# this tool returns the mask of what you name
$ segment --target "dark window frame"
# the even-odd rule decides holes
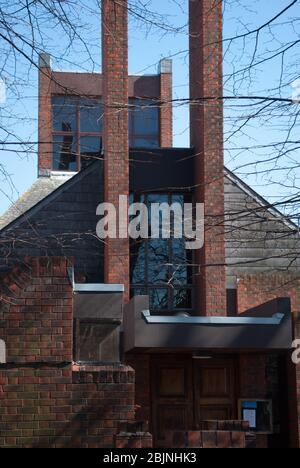
[[[75,144],[76,148],[75,152],[76,160],[76,167],[75,171],[68,169],[56,169],[54,166],[54,151],[52,157],[52,171],[72,172],[76,172],[81,170],[82,166],[82,159],[81,146],[81,137],[94,137],[100,139],[100,149],[102,145],[103,132],[82,132],[80,128],[81,121],[80,120],[80,110],[82,107],[80,99],[86,99],[93,100],[101,102],[101,96],[91,96],[85,97],[73,95],[57,95],[53,94],[51,97],[51,114],[52,118],[51,123],[53,144],[53,148],[57,142],[54,137],[67,137],[71,136],[75,139],[71,144]],[[53,110],[55,105],[52,101],[56,98],[74,99],[74,107],[76,107],[76,129],[70,132],[55,130],[53,125],[54,119],[54,114]]]
[[[144,272],[145,283],[130,283],[130,294],[133,298],[135,291],[141,291],[146,295],[150,295],[151,290],[168,290],[168,301],[167,308],[163,309],[152,309],[151,304],[150,305],[151,313],[154,315],[174,315],[174,313],[182,313],[187,312],[191,314],[194,312],[195,300],[194,261],[194,254],[192,250],[186,250],[190,255],[190,267],[191,271],[190,276],[190,283],[179,284],[157,283],[153,283],[149,282],[149,260],[148,251],[149,243],[153,239],[149,238],[150,239],[139,239],[133,242],[144,242],[145,244]],[[182,195],[186,198],[185,202],[193,203],[193,199],[192,192],[186,190],[166,191],[149,192],[145,193],[137,192],[131,195],[134,197],[134,201],[139,201],[142,196],[145,197],[146,203],[148,206],[148,196],[157,195],[168,196],[168,203],[172,203],[172,197],[178,195]],[[191,307],[181,307],[183,308],[174,307],[174,292],[183,290],[186,290],[190,292],[190,297]],[[168,247],[168,280],[170,279],[174,253],[173,244],[174,238],[164,239]],[[133,256],[132,251],[132,245],[131,243],[130,252],[130,263]],[[130,280],[132,280],[132,273],[130,270]]]
[[[56,143],[60,143],[55,139],[58,137],[68,137],[72,136],[73,140],[71,145],[75,145],[75,149],[74,153],[76,166],[75,171],[67,168],[65,169],[58,169],[54,167],[54,150],[52,157],[52,170],[55,170],[69,172],[76,172],[81,170],[82,166],[81,139],[83,137],[94,137],[100,139],[100,148],[102,147],[103,131],[97,132],[87,132],[81,131],[81,125],[80,114],[82,106],[81,103],[81,99],[86,99],[91,101],[96,100],[101,102],[103,96],[87,96],[83,97],[69,94],[65,95],[59,94],[53,94],[51,97],[51,106],[52,120],[51,124],[53,144],[53,148]],[[160,145],[160,120],[159,103],[156,98],[130,97],[129,102],[128,122],[129,132],[129,147],[141,147],[158,148]],[[53,101],[56,98],[74,99],[74,107],[76,107],[76,130],[68,131],[55,130],[53,125],[54,117],[53,109],[55,105]],[[156,131],[152,133],[140,133],[135,130],[136,124],[135,113],[130,111],[130,109],[138,109],[139,107],[147,109],[147,107],[155,107],[156,111],[157,127]],[[141,144],[137,145],[133,143],[138,139],[155,143],[151,145],[146,146]]]
[[[129,144],[131,148],[138,147],[143,147],[143,145],[135,145],[134,142],[137,139],[146,140],[150,141],[155,140],[156,144],[153,146],[149,146],[149,148],[158,148],[160,144],[160,124],[159,103],[156,98],[142,97],[129,97],[129,111],[128,115],[129,121]],[[146,110],[148,106],[149,107],[154,107],[157,111],[157,131],[154,133],[149,134],[149,133],[146,134],[135,131],[136,125],[136,121],[135,116],[134,109],[139,109],[139,107]],[[130,111],[132,108],[133,112]]]

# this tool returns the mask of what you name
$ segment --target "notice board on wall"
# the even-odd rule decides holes
[[[252,399],[239,399],[239,416],[241,420],[248,421],[250,426],[250,430],[257,433],[264,434],[271,434],[274,432],[273,427],[273,415],[272,400]]]

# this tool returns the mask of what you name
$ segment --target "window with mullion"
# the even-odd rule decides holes
[[[150,298],[150,306],[153,313],[172,313],[182,310],[191,310],[193,306],[192,301],[193,284],[192,271],[192,261],[191,252],[185,249],[185,238],[175,239],[173,234],[169,239],[138,239],[131,242],[131,283],[132,295],[147,294]],[[189,200],[189,194],[151,194],[140,197],[134,201],[142,201],[147,203],[149,214],[151,207],[151,203],[161,203],[166,202],[170,204],[177,202],[182,204]]]
[[[53,142],[53,169],[61,171],[77,171],[88,164],[94,159],[100,157],[102,144],[102,117],[103,111],[100,99],[89,98],[85,98],[74,96],[54,96],[52,99],[52,120]]]

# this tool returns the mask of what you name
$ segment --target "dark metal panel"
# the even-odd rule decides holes
[[[130,189],[131,191],[188,190],[193,188],[194,180],[192,149],[163,148],[146,150],[145,148],[130,150]]]
[[[105,294],[74,294],[74,318],[85,319],[112,319],[121,321],[123,313],[123,293],[109,293]]]
[[[228,349],[233,350],[287,350],[291,348],[292,340],[292,323],[290,311],[290,303],[288,299],[280,299],[278,302],[274,300],[273,314],[280,312],[285,315],[280,325],[276,326],[264,325],[231,325],[175,324],[148,324],[142,316],[141,311],[141,307],[148,309],[147,297],[143,296],[144,299],[139,301],[135,298],[128,308],[125,311],[125,352],[135,349],[144,349],[148,348],[173,349],[179,348],[183,349],[220,350]],[[132,327],[133,313],[134,315],[134,327]],[[266,317],[270,313],[266,309]],[[248,315],[253,316],[254,311]],[[131,323],[131,327],[127,326]]]

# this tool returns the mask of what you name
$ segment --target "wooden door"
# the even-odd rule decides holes
[[[174,356],[168,358],[160,356],[152,359],[152,376],[151,380],[152,388],[152,429],[157,447],[164,446],[165,435],[166,431],[190,429],[193,425],[193,416],[192,412],[193,402],[193,390],[192,367],[190,357]]]
[[[223,359],[201,360],[194,360],[193,364],[194,384],[195,426],[199,429],[201,421],[210,420],[230,420],[236,418],[235,397],[235,377],[234,360],[230,358]]]

